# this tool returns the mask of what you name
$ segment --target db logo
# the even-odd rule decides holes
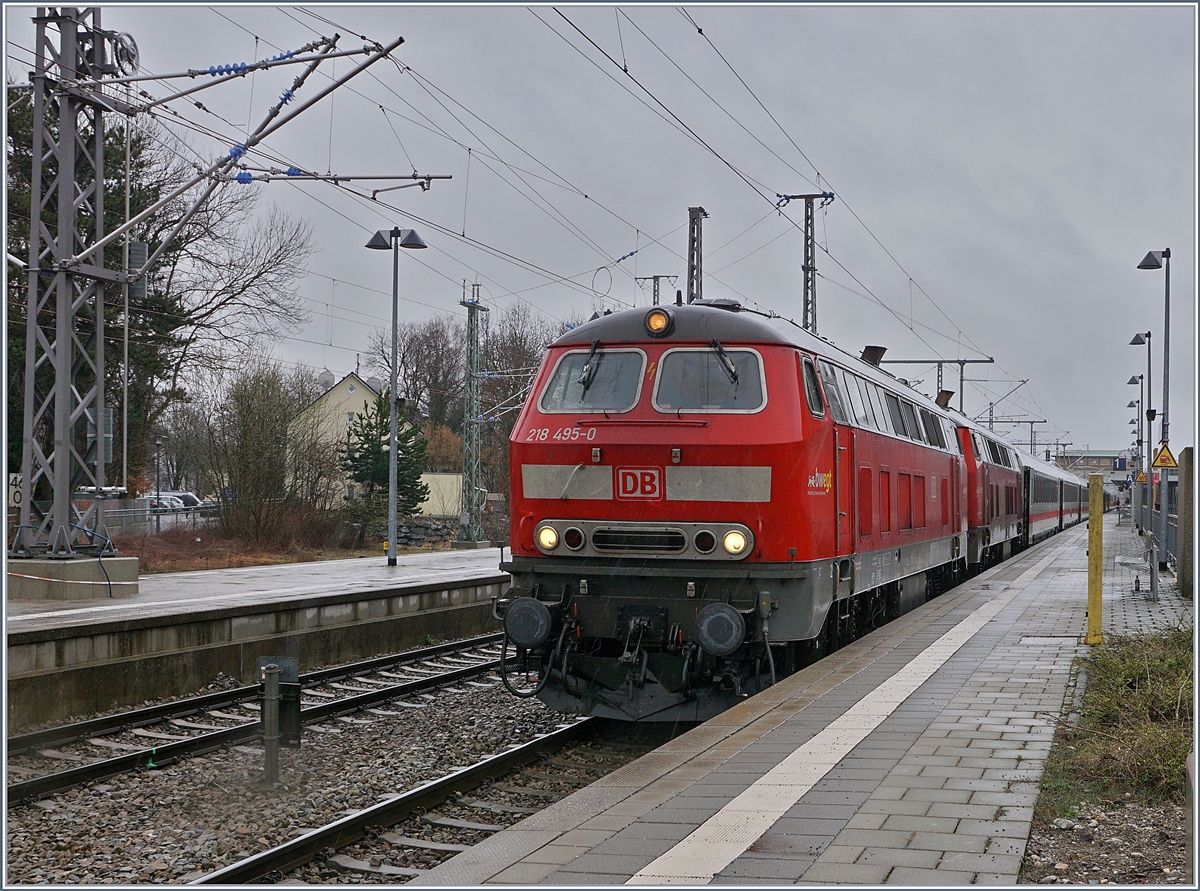
[[[657,468],[618,468],[618,497],[622,499],[634,499],[657,500],[662,498],[661,477],[661,470]]]

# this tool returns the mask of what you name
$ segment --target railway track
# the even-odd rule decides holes
[[[581,718],[558,729],[350,815],[192,881],[191,884],[232,884],[288,882],[320,883],[344,874],[354,874],[356,882],[402,883],[420,874],[641,756],[670,738],[666,728],[638,728],[639,741],[629,742],[630,727],[595,718]]]
[[[25,777],[6,786],[9,804],[34,801],[64,789],[133,770],[161,767],[179,759],[230,746],[248,743],[262,735],[256,684],[14,736],[7,739],[7,765],[9,776]],[[470,683],[498,667],[498,634],[493,634],[301,674],[301,722],[311,727],[362,710],[371,711],[386,703],[422,695],[447,684]]]

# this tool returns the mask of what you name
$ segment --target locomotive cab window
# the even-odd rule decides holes
[[[762,409],[766,399],[763,383],[762,359],[756,351],[745,349],[725,348],[715,341],[710,347],[668,350],[661,356],[653,403],[656,409],[663,412],[756,412]]]
[[[606,349],[598,347],[594,349],[571,350],[560,358],[541,396],[539,407],[543,413],[626,412],[633,408],[639,397],[645,357],[641,350],[625,349]]]

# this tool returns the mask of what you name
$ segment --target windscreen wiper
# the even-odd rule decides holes
[[[584,364],[581,375],[577,382],[583,386],[580,395],[580,399],[587,392],[595,378],[603,353],[599,353],[600,344],[600,340],[593,340],[591,347]]]
[[[736,387],[739,381],[739,377],[735,365],[722,346],[719,340],[714,339],[709,343],[720,359],[722,366],[732,382]]]

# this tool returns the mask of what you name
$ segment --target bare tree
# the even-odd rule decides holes
[[[422,321],[401,323],[397,329],[397,395],[413,402],[421,418],[456,431],[461,429],[463,381],[465,361],[465,325],[453,317],[441,315]],[[370,336],[366,366],[386,380],[390,377],[391,332],[377,329]]]
[[[298,288],[312,250],[308,224],[290,217],[273,207],[259,212],[259,187],[230,183],[220,186],[167,245],[147,277],[146,298],[130,310],[131,359],[128,409],[130,458],[133,467],[145,466],[152,432],[170,406],[187,397],[186,381],[199,369],[236,368],[248,353],[262,352],[263,342],[290,333],[308,321]],[[134,124],[130,182],[134,209],[146,206],[194,174],[194,164],[185,158],[188,149],[168,140],[169,136],[152,122]],[[165,206],[135,229],[134,236],[155,252],[188,212],[203,186],[198,186]],[[124,169],[115,165],[106,187],[106,203],[115,220],[123,210]],[[120,248],[115,245],[106,261],[111,268],[120,267]],[[122,390],[115,376],[108,389],[118,403]]]
[[[481,471],[484,478],[481,484],[490,491],[507,493],[509,480],[508,455],[508,439],[548,345],[566,330],[566,326],[538,314],[525,303],[516,303],[503,310],[494,311],[482,349],[482,378],[481,397],[484,422],[481,444]]]
[[[205,371],[191,384],[192,400],[171,413],[173,450],[201,476],[207,489],[216,492],[222,504],[221,523],[226,534],[256,543],[280,539],[298,510],[326,510],[333,504],[338,473],[337,443],[329,443],[321,435],[321,419],[303,411],[321,392],[314,373],[307,368],[285,373],[279,364],[268,363],[231,370],[220,368]]]

